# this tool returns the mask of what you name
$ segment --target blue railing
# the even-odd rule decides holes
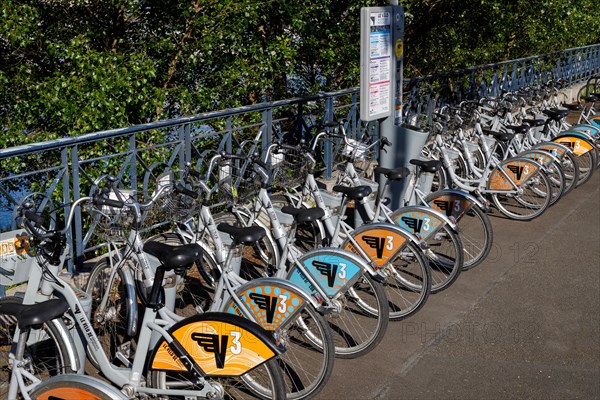
[[[347,121],[347,128],[350,135],[378,134],[378,123],[362,124],[359,118],[359,88],[329,93],[322,93],[309,97],[285,100],[173,119],[10,148],[0,150],[0,233],[14,228],[14,207],[26,197],[46,196],[53,199],[67,211],[73,201],[87,194],[101,174],[114,175],[129,188],[140,193],[147,192],[156,173],[168,169],[182,170],[186,164],[201,165],[211,151],[260,151],[277,138],[295,141],[307,136],[312,126],[319,122],[344,117]],[[484,65],[446,73],[409,79],[404,82],[405,90],[404,119],[408,120],[418,114],[429,115],[434,108],[468,99],[477,99],[515,90],[553,79],[562,79],[573,85],[584,81],[594,74],[600,73],[600,44],[494,64]],[[70,268],[88,252],[92,252],[97,248],[90,245],[90,234],[84,231],[85,219],[77,210],[76,219],[68,239],[71,244]],[[330,151],[325,151],[324,162],[330,166],[332,157]]]

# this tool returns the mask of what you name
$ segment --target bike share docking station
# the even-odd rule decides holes
[[[397,0],[392,0],[391,5],[383,7],[366,7],[361,9],[360,86],[360,117],[363,122],[380,121],[380,135],[387,138],[392,144],[385,151],[380,152],[379,165],[386,168],[408,167],[414,172],[414,167],[408,162],[414,158],[419,158],[429,134],[412,127],[402,124],[403,98],[403,58],[404,14],[403,7],[398,5]],[[402,194],[408,180],[404,179],[403,185],[393,184],[385,195],[391,202],[388,206],[393,209],[400,207]]]

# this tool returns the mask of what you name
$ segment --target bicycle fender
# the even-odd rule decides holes
[[[555,156],[549,152],[538,149],[531,149],[533,150],[528,150],[521,153],[520,152],[520,156],[532,159],[543,165],[546,168],[550,166],[553,162],[560,163],[560,160]]]
[[[326,294],[329,298],[334,298],[339,292],[344,292],[360,278],[365,271],[372,272],[371,268],[363,259],[352,253],[341,249],[333,248],[322,248],[309,251],[298,260],[305,269],[309,277],[296,265],[292,266],[288,273],[287,279],[303,288],[314,295],[318,295],[318,290],[314,285],[318,285],[319,289]]]
[[[148,368],[163,370],[180,371],[187,371],[186,363],[195,363],[205,375],[220,376],[240,376],[272,358],[284,352],[283,348],[277,345],[272,335],[255,323],[242,317],[225,313],[204,313],[187,318],[173,325],[167,332],[176,340],[169,342],[162,336],[149,358]]]
[[[318,301],[312,297],[310,293],[292,282],[276,278],[259,278],[248,282],[235,290],[236,294],[245,307],[252,315],[255,321],[263,328],[268,331],[274,331],[283,327],[288,323],[293,321],[293,317],[303,309],[306,305],[310,304],[316,308],[320,307]],[[229,299],[221,310],[230,314],[238,315],[244,317],[245,315],[233,299]]]
[[[428,207],[420,206],[407,206],[396,210],[391,216],[394,223],[422,240],[426,240],[436,233],[446,225],[450,226],[452,230],[456,231],[456,224],[439,211]]]
[[[562,159],[567,152],[572,152],[569,147],[568,147],[563,144],[556,142],[545,142],[537,145],[532,148],[537,149],[549,152],[553,155],[557,157]]]
[[[381,222],[379,223],[371,223],[360,227],[351,232],[353,238],[356,242],[360,249],[347,238],[343,243],[341,248],[362,256],[362,252],[368,257],[368,261],[373,261],[378,268],[384,267],[387,263],[392,261],[401,250],[411,241],[420,248],[422,241],[411,233],[396,225],[388,223]]]
[[[600,132],[600,127],[595,126],[593,125],[581,124],[579,125],[573,126],[569,128],[569,131],[581,132],[586,134],[590,136],[591,137],[597,137]]]
[[[452,217],[457,222],[461,219],[463,215],[469,211],[472,207],[477,206],[483,210],[487,210],[487,206],[483,205],[477,198],[465,192],[459,190],[443,189],[430,194],[425,197],[428,206],[444,214],[448,218]]]
[[[588,137],[584,135],[579,135],[574,132],[572,132],[566,135],[562,135],[555,138],[551,141],[562,144],[566,146],[571,150],[578,156],[580,156],[590,151],[594,148],[592,144],[588,141]]]
[[[536,175],[542,170],[543,166],[534,160],[523,157],[515,157],[503,161],[499,166],[495,168],[490,177],[487,184],[487,188],[491,190],[505,190],[509,191],[514,189],[513,182],[516,186],[520,186]],[[500,170],[504,171],[507,176],[503,174]],[[511,181],[507,177],[510,177]]]

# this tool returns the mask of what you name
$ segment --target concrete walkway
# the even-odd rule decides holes
[[[418,314],[406,321],[391,323],[385,338],[378,348],[363,358],[352,360],[337,360],[332,379],[318,398],[326,399],[599,399],[600,392],[600,171],[592,179],[566,196],[539,218],[529,222],[510,221],[499,216],[492,217],[494,232],[494,245],[488,260],[471,271],[465,272],[451,288],[432,297]]]

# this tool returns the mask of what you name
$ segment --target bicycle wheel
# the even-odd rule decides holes
[[[131,313],[137,313],[137,308],[133,308],[133,304],[137,305],[137,298],[129,299],[127,293],[123,270],[119,268],[112,281],[110,279],[111,272],[113,267],[106,257],[95,265],[90,274],[85,290],[91,297],[92,301],[91,310],[91,322],[105,353],[110,359],[117,360],[119,354],[128,358],[133,355],[131,348],[133,337],[129,335]],[[104,294],[109,293],[104,310],[99,310]],[[90,358],[91,362],[97,367],[95,360]]]
[[[389,320],[389,305],[383,286],[375,281],[370,275],[365,273],[349,290],[332,300],[335,310],[326,315],[326,319],[332,332],[336,355],[341,358],[357,358],[372,351],[382,340],[386,332]]]
[[[557,162],[552,162],[546,169],[551,185],[551,195],[550,206],[554,205],[562,196],[565,192],[565,182],[566,180],[565,175],[559,163]]]
[[[335,352],[332,334],[325,320],[313,307],[309,306],[304,309],[296,320],[282,331],[278,333],[279,339],[287,351],[279,357],[278,364],[282,370],[288,399],[301,399],[315,396],[325,387],[333,370]]]
[[[458,278],[463,267],[464,262],[463,247],[462,242],[458,234],[453,231],[448,226],[444,226],[438,232],[427,239],[426,242],[429,248],[425,253],[430,268],[431,276],[431,293],[437,293],[450,287]]]
[[[38,384],[30,394],[31,398],[38,400],[71,399],[115,400],[125,400],[129,398],[117,389],[104,381],[87,375],[78,375],[68,374],[51,378]]]
[[[566,152],[564,156],[560,162],[560,166],[562,170],[565,177],[565,185],[564,194],[569,192],[576,187],[576,185],[579,179],[579,169],[577,160],[575,155],[571,152]]]
[[[526,181],[519,187],[519,193],[499,194],[496,193],[492,194],[492,200],[499,211],[508,218],[516,220],[531,220],[541,215],[547,209],[550,204],[551,196],[551,184],[549,178],[541,169],[537,174]]]
[[[384,283],[385,294],[388,299],[389,317],[392,320],[402,320],[414,314],[423,307],[431,291],[431,271],[426,258],[423,256],[423,252],[412,243],[409,243],[394,260],[386,265],[383,270],[388,277]]]
[[[43,381],[52,376],[69,373],[76,373],[76,365],[71,365],[68,348],[69,345],[64,340],[60,332],[68,334],[68,329],[60,318],[44,323],[39,330],[34,330],[30,336],[30,342],[34,341],[32,335],[38,336],[38,340],[34,343],[30,343],[26,346],[24,354],[25,367],[27,371]],[[16,343],[13,339],[17,325],[16,317],[0,313],[0,398],[4,399],[8,398],[8,391],[12,372],[10,354],[15,351]],[[23,299],[15,296],[11,296],[0,299],[0,304],[11,303],[22,303]]]
[[[462,216],[457,222],[459,229],[459,235],[463,245],[463,252],[464,260],[462,270],[468,270],[478,265],[485,260],[491,250],[493,239],[493,232],[491,222],[485,212],[478,205],[473,205],[471,209],[462,215]]]
[[[281,370],[276,359],[271,359],[250,372],[239,377],[206,377],[205,379],[221,391],[221,393],[216,393],[214,398],[227,400],[244,399],[274,399],[281,400],[286,399],[286,395]],[[168,371],[149,370],[150,379],[150,383],[153,388],[165,390],[174,389],[201,389],[203,385],[198,385],[191,381],[189,374],[185,373]],[[170,395],[166,396],[162,395],[155,398],[165,400],[183,399],[187,397]]]

